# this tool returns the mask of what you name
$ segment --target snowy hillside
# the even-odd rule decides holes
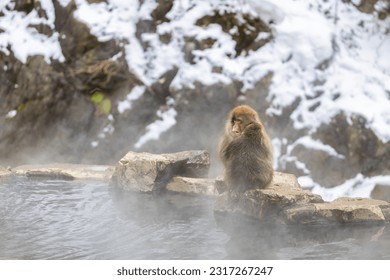
[[[142,97],[145,89],[158,81],[163,74],[176,67],[178,71],[170,85],[171,89],[194,88],[197,82],[205,85],[229,84],[235,81],[241,82],[243,93],[255,87],[256,83],[272,72],[272,79],[267,99],[270,105],[266,112],[269,117],[280,116],[286,108],[293,107],[290,117],[294,129],[305,132],[292,143],[287,141],[288,136],[273,138],[276,158],[274,167],[281,170],[287,162],[293,162],[302,171],[300,183],[329,200],[339,196],[369,196],[376,184],[390,185],[390,176],[375,176],[368,178],[359,173],[331,189],[323,188],[311,178],[311,168],[290,153],[299,144],[311,150],[317,150],[336,158],[344,158],[334,148],[312,137],[319,127],[328,123],[341,112],[348,118],[356,114],[365,118],[367,129],[371,129],[382,143],[390,142],[390,17],[380,20],[375,13],[362,13],[356,7],[360,1],[345,4],[341,1],[302,0],[296,1],[291,0],[263,1],[259,0],[173,1],[173,5],[166,15],[167,20],[157,23],[155,32],[137,34],[137,23],[149,20],[158,3],[153,0],[140,1],[136,0],[113,0],[92,4],[85,0],[75,0],[76,8],[74,16],[89,27],[91,32],[101,43],[114,38],[123,49],[111,59],[124,57],[129,68],[143,84],[134,88],[127,96],[116,104],[119,113],[132,109],[132,102]],[[5,8],[13,5],[10,0],[2,0],[0,6],[3,15],[0,20],[0,51],[7,55],[12,51],[17,59],[25,63],[28,56],[43,55],[47,63],[53,60],[64,61],[57,31],[45,36],[30,28],[30,24],[45,24],[52,27],[55,21],[54,8],[51,0],[41,0],[41,6],[46,11],[47,19],[43,19],[33,12],[26,15]],[[259,48],[237,53],[234,35],[239,31],[233,27],[227,34],[217,23],[204,26],[195,23],[204,17],[213,15],[215,10],[224,13],[247,14],[259,18],[270,27],[270,32],[260,32],[255,41],[266,40],[266,44]],[[144,135],[140,136],[133,148],[139,148],[176,125],[175,99],[167,99],[166,107],[156,112],[157,119],[146,127]],[[213,42],[210,47],[192,51],[193,58],[190,63],[183,52],[187,45],[186,38],[209,39]],[[389,9],[389,1],[382,0],[377,2],[376,9]],[[60,0],[60,4],[65,7],[71,0]],[[171,38],[167,41],[160,39],[168,34]],[[7,116],[14,117],[15,112],[10,111]]]

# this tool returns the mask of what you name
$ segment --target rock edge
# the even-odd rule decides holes
[[[29,165],[24,165],[13,168],[9,172],[8,176],[24,176],[30,178],[45,178],[50,179],[73,180],[98,180],[109,181],[111,177],[114,170],[114,166],[104,165],[89,165],[79,164],[57,163],[51,164]]]

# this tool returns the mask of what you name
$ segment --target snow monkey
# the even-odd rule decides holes
[[[224,176],[224,180],[229,190],[236,192],[243,192],[246,190],[256,188],[265,188],[271,181],[273,177],[273,160],[272,145],[269,137],[256,111],[250,107],[245,105],[241,105],[234,108],[229,114],[225,127],[225,131],[223,136],[219,145],[219,155],[223,164],[225,169]]]

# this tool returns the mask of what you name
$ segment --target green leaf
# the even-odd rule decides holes
[[[104,114],[107,115],[110,113],[111,107],[111,102],[110,100],[106,98],[107,99],[105,99],[101,102],[100,106]]]
[[[17,112],[21,112],[26,106],[26,103],[22,103],[18,105],[16,109]]]
[[[103,101],[104,97],[105,94],[101,91],[96,91],[96,93],[95,91],[91,97],[91,101],[95,103],[95,104],[99,104]]]

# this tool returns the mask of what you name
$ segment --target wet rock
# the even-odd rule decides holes
[[[240,194],[232,194],[225,191],[216,198],[214,210],[218,213],[238,214],[254,218],[263,222],[267,222],[287,224],[303,224],[308,225],[331,224],[367,224],[384,223],[390,220],[390,205],[387,201],[376,200],[365,198],[340,198],[330,202],[324,202],[321,197],[301,188],[298,183],[294,175],[275,172],[274,180],[269,187],[264,189],[250,190]]]
[[[262,221],[276,221],[274,220],[284,221],[284,216],[279,214],[286,208],[298,205],[305,205],[309,203],[318,203],[323,201],[320,196],[314,194],[307,190],[301,189],[294,175],[285,173],[275,172],[273,181],[270,186],[264,189],[259,189],[249,190],[241,194],[232,194],[228,192],[224,192],[218,196],[215,202],[214,211],[222,213],[231,213],[240,214],[258,219]]]
[[[182,176],[199,178],[207,176],[210,164],[210,157],[207,151],[186,151],[182,152],[166,154],[156,154],[144,153],[128,152],[117,164],[111,181],[116,185],[127,190],[134,190],[143,192],[147,192],[164,190],[169,181],[175,176]]]
[[[114,166],[100,165],[92,165],[70,164],[54,163],[56,164],[30,165],[25,165],[17,167],[12,169],[12,173],[17,176],[25,176],[31,178],[44,178],[53,179],[70,180],[79,179],[102,180],[106,181],[110,180],[114,170]]]
[[[223,194],[222,193],[228,190],[228,188],[224,180],[223,181],[223,176],[219,176],[215,179],[214,186],[215,184],[215,188],[219,194]]]
[[[389,219],[388,214],[390,208],[390,204],[384,201],[365,198],[347,198],[343,197],[328,203],[315,203],[292,208],[285,211],[287,223],[310,224],[335,223],[343,223],[341,224],[350,223],[356,224],[365,223],[383,223]]]
[[[0,182],[4,181],[5,180],[10,177],[11,177],[12,173],[10,170],[2,166],[0,166]]]
[[[187,193],[199,195],[215,196],[214,180],[205,178],[194,178],[182,177],[179,176],[175,177],[167,184],[166,189],[170,191],[183,193]]]

